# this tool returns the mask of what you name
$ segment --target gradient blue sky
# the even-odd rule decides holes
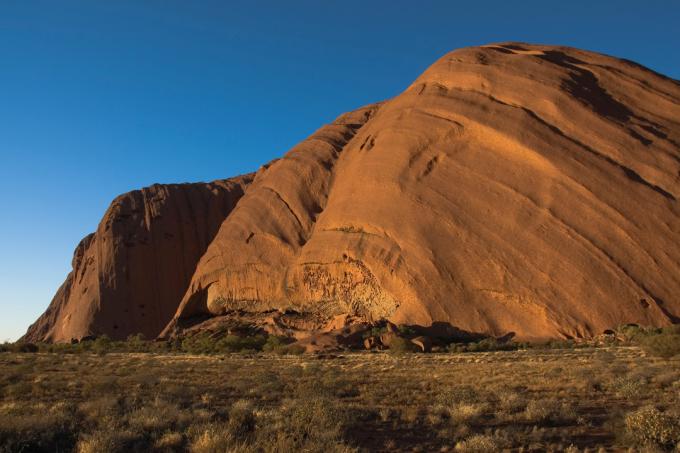
[[[397,94],[437,58],[454,48],[510,40],[571,45],[631,59],[680,80],[680,1],[422,1],[251,1],[239,2],[187,0],[0,0],[0,340],[17,339],[44,309],[69,270],[73,248],[84,235],[94,230],[110,201],[119,193],[155,183],[210,180],[247,172],[279,155],[339,113]]]

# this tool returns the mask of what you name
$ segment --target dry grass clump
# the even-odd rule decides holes
[[[627,436],[636,444],[642,446],[654,446],[670,448],[680,444],[680,416],[662,412],[652,406],[648,406],[639,409],[629,414],[625,418],[625,427]]]
[[[611,389],[620,397],[629,398],[641,395],[645,388],[645,383],[643,380],[628,376],[622,376],[615,379],[610,385]]]
[[[515,392],[509,391],[505,391],[498,394],[499,408],[501,412],[511,414],[517,413],[522,411],[527,407],[527,402],[525,398],[519,394]]]
[[[75,442],[74,427],[72,421],[72,414],[70,408],[62,403],[49,406],[42,404],[25,406],[13,405],[4,405],[0,411],[0,452],[5,453],[27,451],[65,451],[73,448]]]
[[[192,430],[190,447],[190,451],[198,453],[209,452],[247,452],[251,451],[268,452],[308,451],[313,452],[346,452],[355,451],[343,440],[343,418],[330,401],[319,400],[286,400],[280,407],[267,410],[255,410],[250,402],[242,400],[235,403],[230,412],[227,423],[212,423]]]
[[[460,452],[469,453],[490,453],[499,451],[499,447],[495,439],[487,435],[477,434],[472,436],[471,436],[455,445],[455,450]]]
[[[566,403],[562,403],[553,399],[538,399],[529,401],[526,407],[524,413],[526,420],[534,423],[550,425],[554,425],[566,423],[573,421],[576,417],[574,409]]]
[[[488,404],[484,403],[459,403],[449,409],[449,414],[452,420],[459,423],[471,423],[477,421],[489,408]]]
[[[156,441],[153,446],[154,450],[158,450],[166,452],[180,451],[184,444],[184,438],[182,434],[178,432],[169,431],[162,434]]]
[[[284,401],[279,411],[268,413],[266,419],[267,425],[264,434],[265,438],[274,438],[275,451],[328,451],[339,452],[354,451],[346,443],[343,437],[343,430],[347,423],[347,414],[337,409],[332,402],[321,398],[314,398],[303,400],[288,400]]]
[[[642,343],[643,348],[651,354],[662,358],[667,359],[680,355],[680,333],[664,333],[646,338]]]
[[[247,446],[233,437],[229,431],[223,426],[217,424],[213,424],[197,430],[197,432],[193,438],[189,447],[189,451],[193,453],[240,452],[248,452]]]

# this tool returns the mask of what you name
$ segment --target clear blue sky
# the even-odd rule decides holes
[[[70,269],[73,248],[84,235],[94,230],[103,212],[117,194],[157,182],[207,181],[254,170],[261,164],[277,156],[340,113],[397,94],[438,57],[455,48],[509,40],[571,45],[631,59],[680,80],[680,1],[397,1],[316,1],[86,0],[0,0],[0,340],[16,339],[45,308]]]

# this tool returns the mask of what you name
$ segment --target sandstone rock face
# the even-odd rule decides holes
[[[84,239],[74,254],[74,269],[43,316],[29,330],[26,338],[59,341],[102,332],[118,338],[138,331],[151,336],[172,334],[215,317],[283,313],[319,332],[331,331],[338,318],[370,322],[381,319],[472,335],[479,333],[529,340],[562,337],[590,337],[623,323],[662,326],[680,320],[680,83],[631,62],[573,48],[506,43],[457,50],[442,57],[401,94],[392,99],[345,114],[260,171],[255,176],[207,184],[158,186],[125,195],[115,201],[95,234]]]
[[[588,337],[625,322],[659,326],[679,320],[680,303],[680,84],[631,62],[577,49],[512,43],[456,50],[440,59],[400,95],[384,103],[355,111],[324,127],[258,175],[236,209],[226,219],[198,265],[180,307],[165,333],[171,333],[196,316],[217,315],[231,311],[294,310],[329,319],[345,313],[371,320],[386,318],[398,323],[427,325],[442,321],[467,331],[500,335],[515,331],[517,338]]]
[[[131,334],[141,333],[147,338],[154,339],[173,316],[194,272],[196,264],[213,238],[222,222],[234,207],[253,176],[244,176],[212,183],[156,185],[119,196],[112,202],[96,232],[83,239],[75,251],[72,263],[73,270],[59,289],[47,310],[28,330],[24,340],[61,342],[93,335],[106,334],[113,338],[122,339]]]

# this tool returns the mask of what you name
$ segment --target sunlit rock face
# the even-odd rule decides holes
[[[34,329],[47,339],[62,340],[74,335],[70,325],[80,325],[78,333],[107,331],[114,320],[120,332],[158,333],[169,319],[164,336],[182,329],[190,322],[230,313],[298,312],[306,314],[320,326],[344,314],[367,321],[386,318],[398,324],[447,323],[466,331],[500,335],[513,332],[523,339],[590,336],[624,323],[664,325],[678,320],[680,305],[680,84],[634,63],[574,48],[507,43],[456,50],[440,58],[399,96],[346,114],[318,131],[277,160],[259,170],[251,182],[230,182],[213,216],[204,198],[188,198],[186,209],[203,235],[177,234],[166,250],[162,232],[146,248],[173,256],[142,266],[109,243],[124,243],[127,232],[106,236],[101,230],[79,247],[77,262],[97,262],[98,269],[82,276],[78,265],[54,300],[74,301],[51,307]],[[139,304],[163,305],[163,313],[146,311],[142,322]],[[85,286],[95,295],[90,303],[82,294]],[[162,263],[168,264],[162,274],[151,271]],[[178,281],[167,296],[159,292]]]
[[[146,338],[155,338],[173,316],[194,272],[198,261],[215,235],[222,222],[235,206],[252,177],[247,176],[210,183],[157,185],[120,195],[113,201],[95,232],[81,241],[74,253],[71,272],[46,311],[29,329],[24,338],[29,341],[45,341],[62,342],[105,334],[115,339],[123,339],[132,334],[142,333]]]

